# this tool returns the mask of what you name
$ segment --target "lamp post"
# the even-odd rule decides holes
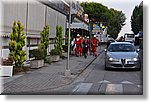
[[[70,54],[69,56],[70,52],[70,39],[71,27],[70,29],[71,23],[71,14],[72,4],[72,0],[70,0],[70,8],[69,17],[68,28],[69,32],[68,37],[68,47],[67,60],[67,64],[65,72],[65,76],[68,77],[72,76],[71,75],[71,73],[69,68],[69,64]]]

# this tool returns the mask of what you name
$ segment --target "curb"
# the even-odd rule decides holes
[[[55,89],[63,87],[72,83],[73,81],[74,83],[74,79],[75,81],[77,77],[83,73],[83,71],[87,69],[93,62],[94,61],[98,58],[97,57],[99,57],[102,53],[104,50],[103,50],[98,53],[98,54],[95,58],[90,61],[88,62],[90,63],[85,64],[78,74],[74,76],[76,77],[72,78],[71,78],[70,82],[69,82],[64,85],[57,86],[53,87],[45,88],[37,90],[35,90],[35,92],[38,91],[42,90],[40,91],[44,90]],[[32,95],[32,92],[34,93],[34,91],[24,91],[23,92],[22,94],[27,94],[28,93],[29,94],[31,92]],[[13,94],[16,95],[14,94],[18,95],[16,94],[21,94],[20,92],[16,92],[16,93]],[[5,93],[3,94],[8,94],[6,93]]]
[[[77,78],[83,71],[87,69],[87,66],[88,68],[91,64],[92,63],[97,59],[97,56],[98,58],[103,51],[104,53],[104,50],[100,51],[100,52],[91,62],[86,65],[85,66],[76,77]]]

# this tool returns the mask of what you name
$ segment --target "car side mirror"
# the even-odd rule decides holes
[[[136,49],[137,52],[141,51],[139,50],[141,49]]]
[[[105,52],[107,52],[107,49],[104,49]]]

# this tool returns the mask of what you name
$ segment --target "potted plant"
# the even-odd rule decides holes
[[[50,53],[51,57],[50,56],[50,60],[54,62],[59,61],[60,57],[60,53],[59,49],[52,49]]]
[[[39,68],[44,66],[45,50],[46,51],[45,49],[41,49],[37,48],[39,49],[34,49],[29,51],[29,56],[30,58],[34,58],[34,59],[30,61],[30,67],[33,68]]]
[[[1,76],[12,76],[13,74],[13,58],[12,57],[8,57],[8,59],[2,59],[1,63],[2,61],[2,65],[0,65],[0,71],[1,69],[0,73],[1,72],[0,75]]]
[[[54,49],[51,50],[50,55],[51,55],[50,60],[53,61],[59,61],[60,57],[60,56],[62,53],[62,27],[58,25],[56,27],[56,34],[54,46]]]
[[[43,28],[43,29],[40,33],[41,37],[40,38],[40,44],[38,46],[39,49],[43,49],[47,50],[50,42],[49,41],[49,37],[50,33],[49,35],[49,29],[50,29],[49,25],[45,25]],[[44,51],[44,56],[45,54],[44,58],[44,61],[46,61],[47,51]]]
[[[25,40],[26,36],[24,32],[24,25],[23,27],[20,21],[16,22],[15,20],[12,27],[12,32],[10,33],[9,48],[9,56],[13,59],[14,65],[14,70],[12,71],[17,72],[19,72],[24,71],[23,67],[24,63],[26,60],[26,52],[23,48],[25,45]],[[8,59],[10,60],[9,57]]]

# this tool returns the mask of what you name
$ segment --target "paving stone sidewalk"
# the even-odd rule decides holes
[[[74,81],[77,77],[78,75],[82,73],[82,71],[96,59],[97,58],[91,55],[87,55],[89,56],[85,59],[84,57],[79,57],[71,56],[70,59],[70,65],[71,77],[65,77],[64,74],[66,66],[67,60],[68,59],[61,60],[58,62],[53,63],[49,65],[50,64],[45,64],[45,66],[39,69],[37,69],[33,71],[28,71],[27,73],[23,73],[16,75],[15,75],[12,77],[2,77],[3,81],[3,90],[2,94],[15,94],[20,93],[25,94],[26,92],[39,91],[37,90],[48,89],[52,89],[64,86],[65,85],[67,85]],[[98,47],[98,54],[99,54],[104,50],[104,46],[102,46],[100,47],[102,48]]]

